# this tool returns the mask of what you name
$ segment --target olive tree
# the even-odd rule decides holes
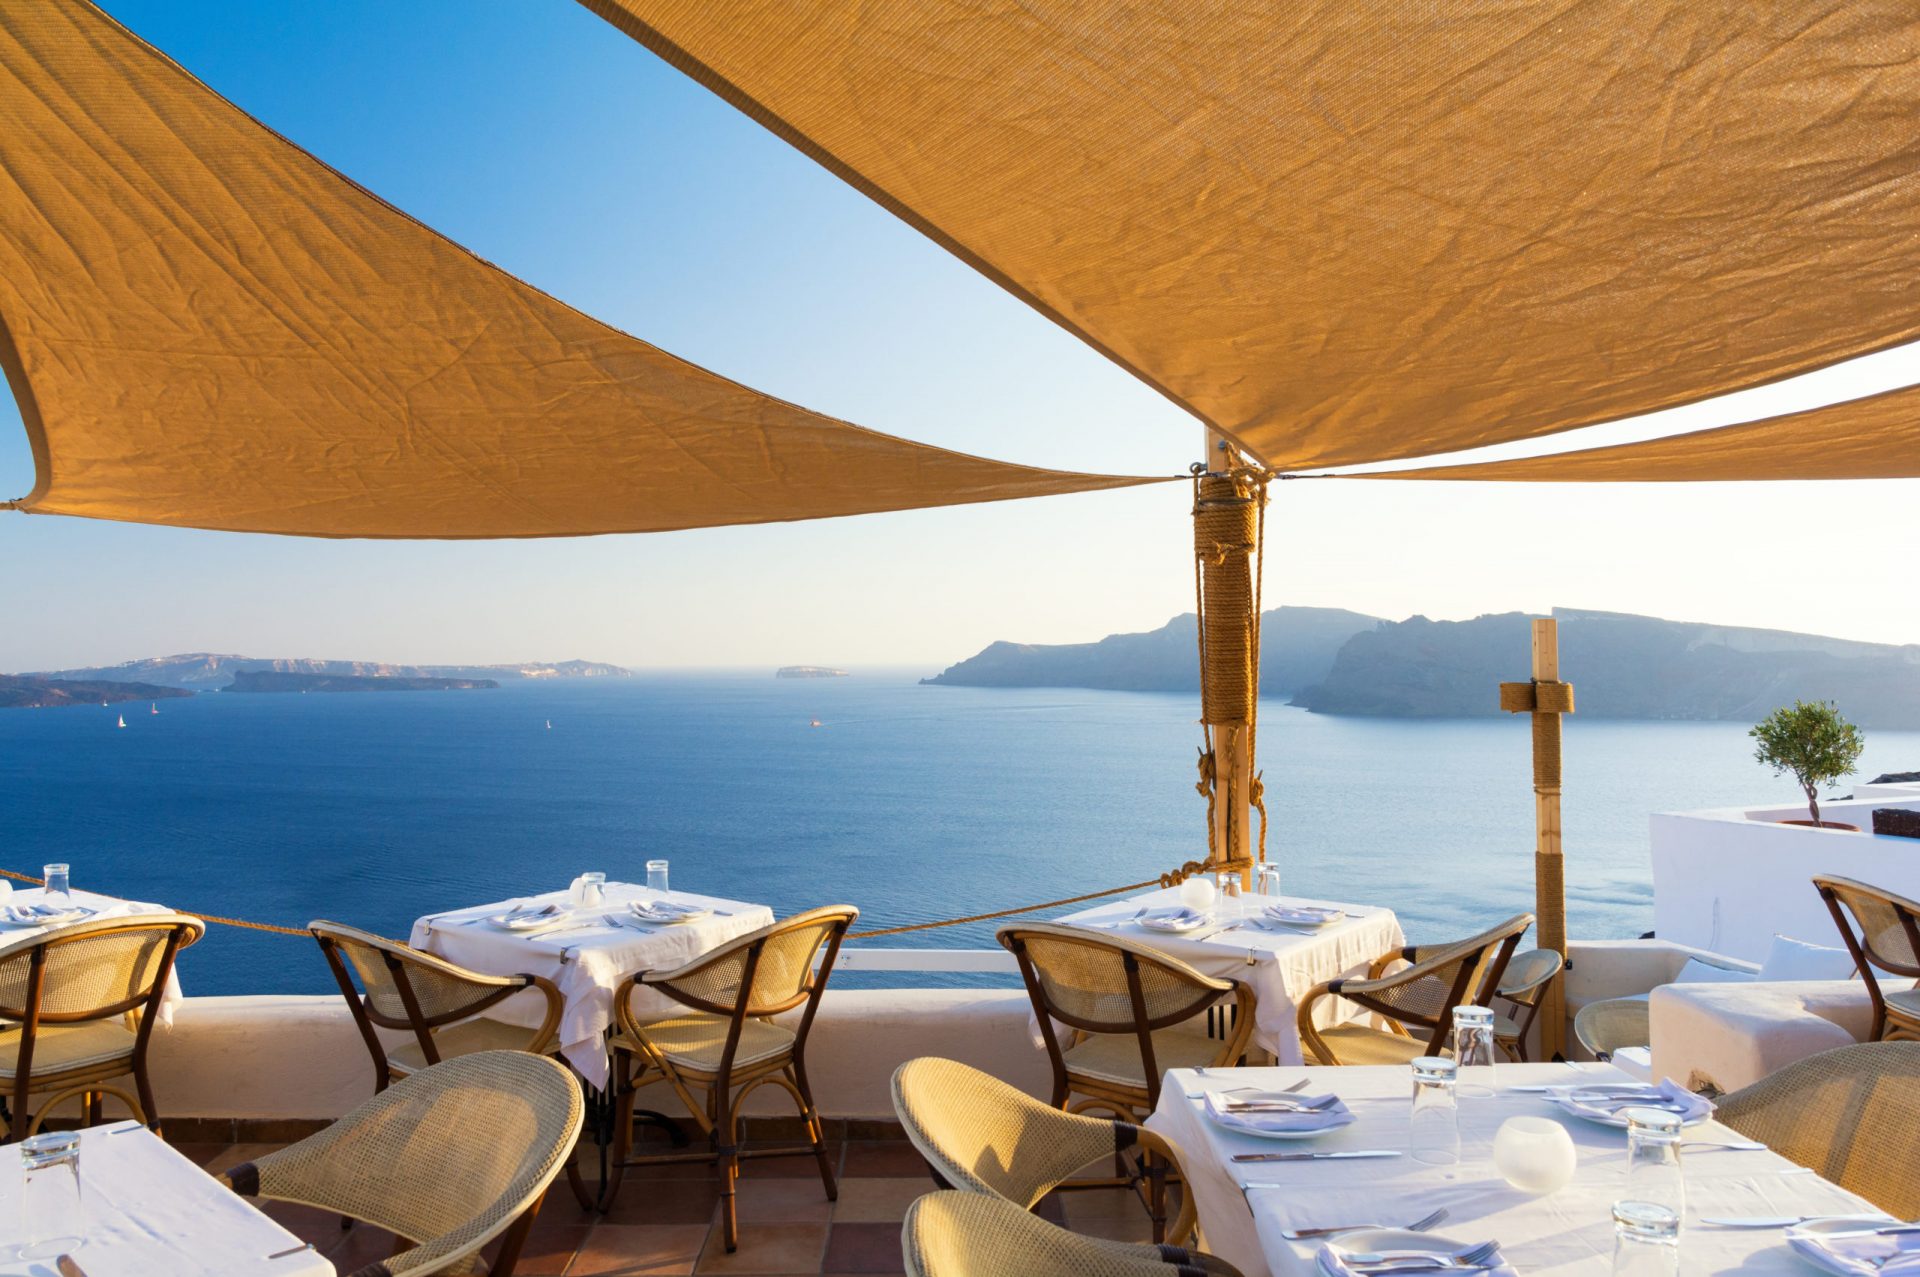
[[[1775,775],[1791,774],[1806,794],[1813,823],[1819,824],[1818,789],[1853,773],[1865,745],[1860,730],[1839,714],[1834,703],[1797,701],[1791,706],[1778,708],[1750,730],[1750,735],[1757,743],[1755,760],[1772,768]]]

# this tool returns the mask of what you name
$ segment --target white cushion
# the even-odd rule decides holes
[[[1849,979],[1855,974],[1856,964],[1846,949],[1814,945],[1776,934],[1758,974],[1757,980],[1770,982]]]
[[[1754,981],[1755,976],[1748,972],[1714,965],[1695,958],[1689,958],[1682,967],[1673,982],[1678,984],[1748,982]]]

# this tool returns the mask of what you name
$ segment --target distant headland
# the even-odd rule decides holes
[[[262,670],[238,672],[225,691],[237,693],[348,692],[391,692],[495,689],[501,686],[497,680],[394,675],[364,676],[295,673]]]
[[[775,671],[775,677],[782,679],[804,679],[849,677],[846,670],[829,667],[806,665],[793,665],[781,667]]]
[[[0,675],[0,708],[38,708],[85,704],[101,704],[144,701],[191,696],[191,692],[177,688],[138,682],[118,682],[53,679],[28,676]]]

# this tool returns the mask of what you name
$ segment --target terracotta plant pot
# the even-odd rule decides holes
[[[1861,832],[1859,827],[1849,823],[1829,821],[1816,821],[1800,819],[1777,821],[1781,824],[1856,832]]]

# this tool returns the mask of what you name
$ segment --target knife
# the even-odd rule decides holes
[[[1721,1227],[1765,1229],[1790,1227],[1816,1220],[1848,1217],[1816,1216],[1758,1216],[1702,1217],[1699,1222]],[[1869,1219],[1860,1219],[1864,1232],[1891,1233],[1910,1231],[1920,1231],[1920,1224],[1911,1225],[1892,1220],[1885,1228],[1870,1228],[1876,1221]]]
[[[1399,1150],[1358,1150],[1295,1152],[1245,1153],[1231,1155],[1231,1160],[1235,1163],[1304,1161],[1309,1160],[1338,1160],[1397,1157],[1405,1155]],[[1280,1187],[1283,1185],[1249,1184],[1244,1187]]]

